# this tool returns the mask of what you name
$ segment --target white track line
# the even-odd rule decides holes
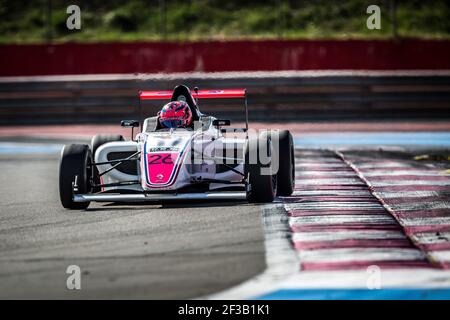
[[[393,210],[398,211],[408,211],[427,210],[444,209],[448,209],[448,213],[450,214],[450,202],[446,201],[438,201],[436,202],[422,202],[414,203],[414,202],[398,204],[390,204],[390,206]]]
[[[370,191],[366,190],[309,190],[307,191],[294,191],[293,196],[371,196],[371,195]]]
[[[296,172],[296,177],[308,176],[312,176],[321,178],[323,176],[328,177],[332,176],[339,177],[355,177],[355,173],[354,172],[336,171],[319,171],[303,170],[299,172]]]
[[[395,220],[391,216],[387,215],[323,215],[317,216],[308,216],[292,217],[289,219],[289,223],[291,226],[300,225],[325,225],[352,224],[359,223],[357,224],[383,225],[387,225],[396,224]]]
[[[360,261],[395,261],[399,260],[406,261],[416,261],[425,259],[424,255],[419,249],[401,248],[338,248],[336,249],[329,249],[307,250],[298,251],[300,260],[304,263],[307,262],[330,262],[328,263],[337,262]]]
[[[326,241],[350,240],[369,239],[406,239],[406,236],[402,232],[393,230],[388,230],[384,231],[376,230],[354,231],[348,230],[350,231],[335,231],[313,232],[297,232],[293,234],[293,242]]]
[[[440,233],[432,232],[422,232],[420,233],[414,233],[412,236],[415,240],[421,244],[432,244],[445,243],[449,243],[450,241],[450,232],[438,232]]]
[[[450,216],[448,217],[430,217],[410,218],[401,218],[401,223],[405,226],[409,227],[413,226],[417,226],[438,225],[450,225]]]
[[[434,191],[404,191],[394,192],[376,191],[374,193],[385,199],[400,198],[417,198],[436,197],[444,194]]]
[[[369,182],[375,187],[381,187],[400,186],[450,186],[450,178],[449,181],[431,181],[409,180],[402,180],[398,179],[400,180],[393,180],[377,181],[373,181]]]
[[[366,270],[354,270],[350,271],[316,271],[300,272],[282,283],[282,289],[333,289],[340,288],[344,289],[351,288],[358,288],[367,289],[367,284],[372,274]],[[380,284],[381,288],[410,288],[414,289],[421,288],[450,288],[450,271],[431,269],[402,269],[398,270],[386,269],[381,270]]]
[[[353,202],[327,201],[319,200],[321,201],[308,200],[304,202],[292,203],[285,204],[285,207],[288,211],[293,210],[297,210],[301,209],[308,210],[336,209],[384,209],[382,205],[378,203],[370,202]]]
[[[354,164],[360,169],[364,169],[368,170],[370,169],[374,169],[383,168],[381,169],[388,168],[410,168],[413,166],[404,163],[402,162],[382,162],[380,163],[372,163]]]
[[[295,162],[297,164],[306,164],[311,165],[319,163],[335,164],[339,164],[340,166],[341,162],[339,160],[339,159],[320,158],[304,159],[305,158],[301,159],[297,158]]]
[[[261,295],[278,289],[282,281],[298,273],[300,269],[300,263],[290,240],[287,236],[290,232],[287,221],[288,217],[282,205],[270,204],[262,208],[262,213],[265,236],[265,247],[266,269],[262,274],[258,275],[239,285],[215,294],[203,297],[207,299],[247,299]]]
[[[378,170],[376,171],[364,172],[365,177],[379,177],[377,176],[383,177],[387,176],[391,177],[407,175],[410,176],[431,176],[435,177],[440,176],[445,176],[444,174],[437,172],[418,171],[408,170],[400,170],[392,171]]]
[[[304,167],[306,168],[310,167],[325,168],[348,168],[348,166],[344,165],[341,163],[307,163],[299,162],[301,163],[296,163],[296,165],[295,166],[300,168]]]
[[[450,250],[445,250],[443,251],[433,251],[429,252],[432,258],[440,262],[450,262]]]
[[[303,185],[359,185],[363,186],[364,184],[358,179],[344,179],[340,178],[342,179],[296,179],[296,184]]]

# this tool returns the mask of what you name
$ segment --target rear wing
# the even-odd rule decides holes
[[[223,90],[219,89],[217,90],[205,90],[191,91],[192,96],[195,98],[205,99],[236,98],[246,98],[246,89],[225,89]],[[172,97],[173,91],[140,91],[139,96],[141,100],[148,100],[169,99]]]
[[[192,97],[196,99],[221,99],[244,98],[245,100],[245,120],[246,126],[245,131],[248,135],[248,106],[247,102],[246,89],[239,88],[241,89],[221,89],[201,90],[197,90],[189,91]],[[171,99],[175,91],[139,91],[139,103],[144,100],[160,100]],[[142,109],[140,104],[141,118],[142,122]],[[186,90],[189,90],[186,86]]]

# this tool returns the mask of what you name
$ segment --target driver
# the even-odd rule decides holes
[[[189,106],[186,102],[182,101],[173,101],[166,104],[158,114],[160,123],[162,127],[167,128],[186,128],[191,126],[193,118],[192,112]]]

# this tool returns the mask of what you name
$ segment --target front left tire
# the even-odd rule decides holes
[[[63,207],[67,209],[85,209],[89,206],[89,202],[73,202],[73,183],[76,181],[78,192],[84,194],[90,192],[90,179],[92,175],[91,169],[92,157],[90,149],[88,145],[74,144],[67,145],[63,148],[61,156],[59,172],[59,186],[60,200]]]

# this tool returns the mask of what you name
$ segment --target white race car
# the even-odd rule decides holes
[[[172,91],[140,91],[140,100],[156,99],[187,102],[194,118],[193,126],[188,128],[162,128],[157,116],[144,119],[141,132],[133,137],[133,129],[139,126],[139,120],[125,120],[120,124],[125,127],[131,127],[132,140],[127,141],[120,135],[97,135],[92,139],[91,145],[75,144],[67,145],[62,149],[59,177],[59,187],[62,206],[69,209],[86,209],[91,201],[108,202],[131,202],[175,200],[245,200],[255,203],[272,202],[276,196],[287,196],[293,193],[295,181],[294,151],[292,135],[286,130],[267,130],[255,132],[248,129],[248,115],[246,93],[246,89],[208,90],[199,90],[195,87],[193,93],[185,85],[179,85]],[[230,125],[230,121],[218,119],[202,114],[198,108],[198,100],[211,98],[245,98],[245,128],[223,128]]]

